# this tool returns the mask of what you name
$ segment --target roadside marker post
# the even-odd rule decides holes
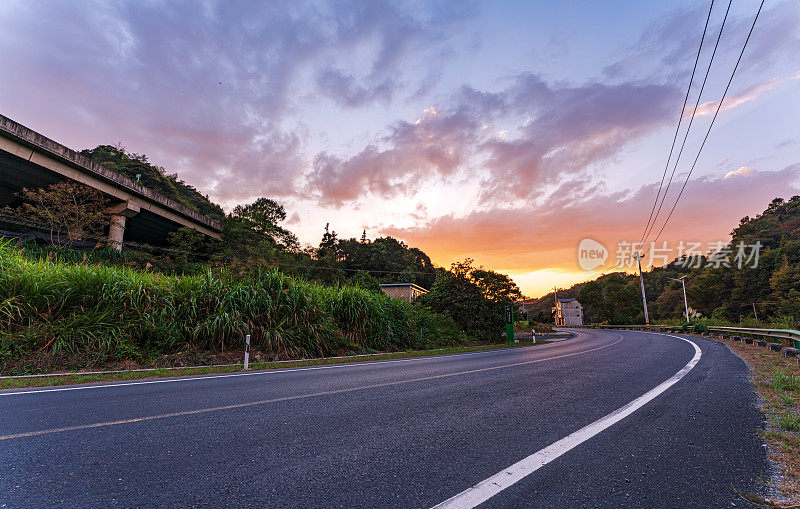
[[[514,344],[514,327],[513,306],[506,306],[506,338],[507,344]]]
[[[245,339],[245,344],[244,365],[243,370],[247,370],[249,366],[249,362],[250,342],[250,335],[248,334]]]

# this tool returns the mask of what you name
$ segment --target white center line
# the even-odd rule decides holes
[[[99,389],[131,386],[194,381],[252,376],[275,375],[294,372],[361,367],[419,361],[444,360],[460,357],[503,352],[526,350],[537,348],[543,352],[549,345],[529,346],[506,349],[493,349],[471,352],[415,357],[400,359],[373,361],[366,361],[294,368],[276,368],[258,371],[238,372],[226,374],[198,375],[179,378],[150,379],[148,380],[116,383],[101,383],[94,385],[84,385],[37,389],[0,391],[0,397],[40,393],[58,392],[93,389]],[[580,339],[583,335],[579,332],[574,339]]]
[[[609,414],[512,465],[489,478],[435,506],[434,509],[445,508],[473,508],[489,499],[579,445],[630,415],[664,392],[684,377],[699,361],[702,354],[700,348],[693,342],[681,337],[667,334],[658,334],[683,340],[692,345],[695,351],[693,358],[679,371],[670,378],[648,392]]]

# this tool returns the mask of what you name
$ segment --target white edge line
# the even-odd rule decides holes
[[[693,358],[679,371],[658,386],[613,412],[525,458],[489,478],[435,506],[434,509],[451,508],[472,508],[484,502],[579,445],[630,415],[664,392],[680,380],[695,367],[702,355],[700,348],[693,342],[682,337],[665,334],[658,334],[680,339],[692,345],[696,351]]]
[[[502,348],[452,354],[422,356],[402,359],[375,361],[368,361],[296,368],[277,368],[248,372],[242,372],[201,376],[191,376],[183,378],[174,378],[156,379],[123,383],[103,383],[95,385],[88,385],[61,387],[18,391],[13,389],[0,391],[0,397],[40,393],[58,392],[80,390],[166,383],[238,377],[243,376],[274,375],[283,373],[329,369],[337,369],[351,367],[367,367],[371,365],[396,363],[437,359],[445,359],[483,354],[534,348],[534,345],[511,348]],[[544,345],[536,348],[544,349],[548,345]],[[578,334],[576,339],[582,336]]]

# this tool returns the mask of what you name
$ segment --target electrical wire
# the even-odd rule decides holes
[[[673,154],[676,142],[685,113],[686,107],[692,86],[695,74],[705,39],[710,18],[713,8],[714,0],[712,0],[708,12],[707,16],[690,79],[685,96],[672,142],[657,193],[646,225],[641,236],[639,244],[642,246],[647,232],[650,228],[651,221],[659,200],[660,195]]]
[[[305,269],[313,271],[318,270],[349,272],[363,272],[381,274],[403,274],[426,275],[437,275],[439,272],[410,271],[406,270],[400,271],[394,271],[360,268],[327,267],[297,264],[282,262],[270,262],[270,265],[280,268],[290,268]],[[124,245],[147,251],[160,252],[166,254],[183,254],[210,259],[216,253],[197,251],[192,251],[156,246],[129,241],[125,241]],[[41,223],[0,213],[0,223],[4,222],[35,229],[66,234],[68,233],[51,224]],[[112,243],[107,237],[84,233],[83,239],[110,244]]]
[[[700,104],[702,96],[718,47],[727,19],[732,4],[732,0],[729,1],[714,47],[712,54],[709,60],[703,81],[695,104],[679,151],[674,163],[672,171],[669,180],[662,196],[661,201],[650,225],[645,234],[642,246],[647,242],[648,238],[654,227],[665,201],[670,187],[675,175],[676,170],[683,152],[695,117]]]
[[[700,147],[678,195],[664,223],[658,233],[653,243],[657,242],[667,225],[685,189],[691,175],[695,168],[712,128],[721,108],[740,63],[748,43],[754,30],[756,23],[764,4],[764,0],[762,0],[753,21],[730,77],[711,121],[706,132]]]

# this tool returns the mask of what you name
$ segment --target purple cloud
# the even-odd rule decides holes
[[[367,191],[386,197],[391,197],[412,192],[421,181],[432,176],[449,176],[464,163],[477,128],[476,120],[466,115],[442,115],[432,106],[425,110],[420,118],[412,123],[401,121],[392,126],[388,135],[371,144],[354,156],[346,159],[323,152],[316,156],[312,170],[307,177],[307,187],[309,191],[318,193],[322,203],[340,206],[343,202],[357,199]],[[380,144],[387,145],[385,149],[379,147]]]
[[[452,176],[474,156],[485,157],[483,167],[490,172],[484,183],[483,199],[490,201],[511,197],[526,198],[537,192],[537,187],[585,172],[592,164],[610,158],[628,143],[677,115],[678,90],[667,86],[626,84],[614,85],[591,84],[577,87],[549,85],[535,75],[522,75],[509,89],[496,93],[486,93],[468,87],[462,88],[453,107],[445,112],[430,107],[416,123],[399,122],[391,127],[390,133],[352,157],[344,158],[326,153],[318,154],[307,182],[309,191],[318,193],[323,203],[339,205],[358,198],[366,192],[388,197],[411,193],[427,178],[444,178]],[[530,119],[517,137],[507,139],[494,136],[483,126],[527,114]]]
[[[415,47],[441,41],[443,28],[469,14],[471,6],[454,5],[450,10],[435,3],[422,8],[411,8],[398,1],[361,2],[345,0],[331,3],[263,2],[173,2],[169,3],[127,2],[114,3],[26,2],[10,4],[0,11],[0,49],[5,69],[14,71],[15,79],[0,82],[0,106],[5,114],[78,149],[91,144],[122,142],[129,150],[148,154],[152,160],[177,171],[198,188],[213,190],[214,197],[228,204],[260,194],[289,196],[297,192],[297,180],[309,166],[304,153],[306,129],[286,122],[309,87],[299,79],[318,69],[330,69],[331,58],[352,52],[360,45],[371,45],[374,56],[364,63],[364,75],[348,73],[329,74],[327,94],[355,106],[385,100],[392,95],[399,62]],[[70,126],[59,133],[46,128],[50,125]]]

